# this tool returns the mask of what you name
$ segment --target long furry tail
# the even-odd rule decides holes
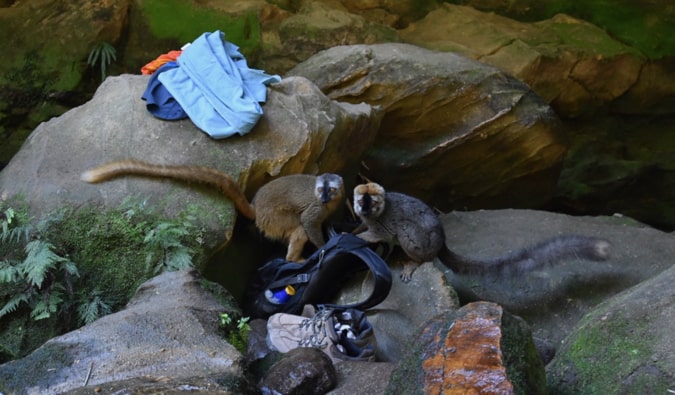
[[[556,237],[517,251],[511,254],[487,260],[478,260],[464,257],[451,251],[446,247],[440,251],[439,256],[440,261],[457,274],[474,275],[501,274],[505,275],[522,273],[532,271],[547,265],[551,265],[567,259],[583,259],[597,261],[602,261],[609,258],[611,244],[606,240],[592,237],[573,235]]]
[[[199,166],[176,166],[155,164],[137,160],[123,160],[110,162],[84,172],[81,176],[81,180],[91,183],[99,183],[118,177],[130,175],[172,179],[190,183],[196,182],[216,188],[232,201],[238,211],[243,215],[251,219],[255,219],[255,211],[253,207],[248,201],[241,189],[230,176],[215,169]]]

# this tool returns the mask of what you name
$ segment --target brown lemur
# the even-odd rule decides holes
[[[82,173],[81,180],[91,183],[97,183],[123,176],[138,176],[167,178],[192,183],[200,183],[216,188],[232,201],[236,209],[244,216],[255,221],[256,227],[267,237],[274,240],[281,240],[288,243],[286,259],[290,261],[301,261],[303,249],[308,239],[318,248],[325,244],[321,223],[343,203],[344,193],[343,179],[337,174],[327,173],[316,176],[304,174],[282,176],[262,186],[256,193],[250,204],[242,190],[230,176],[215,169],[201,166],[177,165],[161,165],[135,160],[124,160],[107,163]]]
[[[359,237],[370,243],[382,242],[399,246],[407,256],[400,277],[405,282],[410,282],[413,273],[420,264],[431,261],[436,257],[456,274],[471,274],[478,275],[520,273],[529,271],[568,258],[580,258],[599,261],[609,258],[610,243],[606,240],[590,237],[574,235],[556,237],[517,251],[511,254],[486,260],[478,260],[461,256],[449,250],[446,245],[444,229],[440,220],[434,211],[427,205],[418,199],[401,193],[387,192],[378,184],[372,182],[365,184],[357,185],[354,190],[354,211],[362,221],[362,228],[355,231]]]

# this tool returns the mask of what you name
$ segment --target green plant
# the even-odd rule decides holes
[[[91,67],[95,67],[98,63],[101,73],[101,78],[102,82],[105,78],[107,73],[107,68],[112,62],[117,60],[116,57],[116,50],[113,45],[107,42],[103,41],[94,45],[90,52],[87,60],[87,64]]]
[[[68,259],[56,253],[54,245],[47,241],[37,238],[26,243],[24,249],[18,248],[21,243],[29,240],[33,229],[24,211],[18,211],[10,207],[3,210],[0,220],[0,239],[8,244],[16,244],[15,248],[6,248],[5,257],[0,262],[0,282],[2,289],[0,296],[4,304],[0,310],[0,318],[15,311],[23,304],[27,305],[31,310],[30,315],[32,319],[37,320],[48,318],[58,311],[60,305],[64,300],[64,293],[72,293],[72,277],[79,275],[76,265]],[[23,254],[17,252],[23,250]]]
[[[0,212],[0,225],[1,229],[0,238],[0,242],[18,243],[24,240],[28,242],[32,227],[26,217],[25,211],[18,211],[9,206],[4,211]]]
[[[28,215],[27,205],[18,197],[11,200],[0,200],[0,340],[0,362],[25,355],[48,339],[94,321],[103,316],[123,308],[139,286],[161,270],[172,270],[184,267],[201,258],[204,231],[194,225],[193,209],[189,207],[175,219],[168,219],[149,208],[145,199],[127,198],[117,209],[104,209],[98,206],[64,207],[44,215],[37,221]],[[15,322],[21,322],[20,330],[13,329]]]
[[[99,318],[112,312],[112,307],[103,300],[98,290],[95,290],[92,298],[80,303],[77,308],[78,315],[78,319],[86,325],[95,321]]]
[[[147,268],[156,274],[166,270],[172,271],[193,267],[192,259],[196,253],[195,249],[184,243],[184,239],[191,236],[195,231],[195,227],[192,223],[193,217],[187,216],[186,220],[160,222],[153,228],[149,230],[144,239],[144,243],[148,246],[150,250],[146,256],[146,262]]]
[[[250,319],[249,317],[232,316],[228,313],[219,313],[219,325],[222,330],[227,341],[242,353],[246,353],[246,350],[248,342],[248,336],[251,330],[251,328],[248,323]]]

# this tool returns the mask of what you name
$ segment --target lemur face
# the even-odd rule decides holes
[[[326,173],[318,176],[317,177],[314,191],[316,198],[324,204],[328,204],[332,201],[341,200],[344,194],[344,187],[342,178],[338,175],[330,173]]]
[[[372,183],[363,184],[356,186],[354,190],[354,209],[357,215],[361,217],[377,217],[381,215],[385,207],[385,191],[383,187],[378,184],[370,182]]]

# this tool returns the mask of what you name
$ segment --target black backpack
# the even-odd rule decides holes
[[[335,235],[323,246],[302,263],[289,262],[282,258],[273,259],[258,269],[255,277],[250,285],[246,296],[245,313],[253,318],[266,318],[276,313],[300,314],[305,304],[321,305],[344,309],[348,308],[364,310],[379,304],[387,297],[391,288],[392,274],[387,264],[379,255],[369,248],[368,243],[352,234],[343,233]],[[374,279],[374,286],[371,294],[366,300],[348,305],[335,305],[330,303],[346,282],[356,273],[369,269]],[[286,300],[281,303],[269,297],[282,291],[289,285],[296,291],[291,295],[285,294]]]

